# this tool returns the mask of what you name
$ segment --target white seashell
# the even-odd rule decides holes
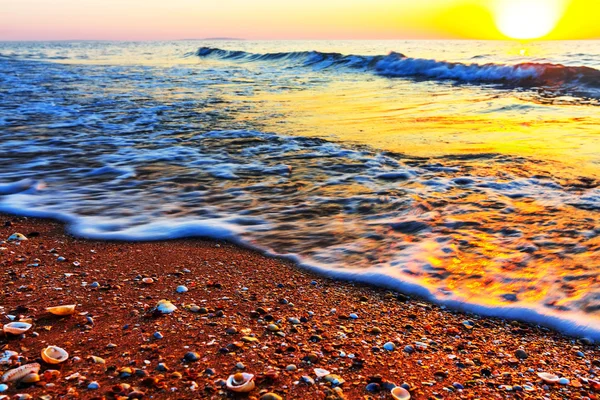
[[[7,241],[24,241],[28,240],[28,238],[22,234],[20,233],[15,233],[11,235],[10,235]]]
[[[405,389],[399,386],[392,389],[391,392],[392,397],[396,400],[409,400],[411,397],[410,393]]]
[[[36,363],[28,364],[10,370],[5,373],[2,377],[2,382],[16,381],[32,373],[38,373],[40,369],[40,364]]]
[[[243,380],[240,382],[234,379],[238,374],[229,376],[226,382],[226,385],[229,390],[242,393],[245,392],[249,392],[253,390],[255,386],[254,380],[254,375],[247,373],[241,373]]]
[[[75,311],[75,309],[76,305],[74,304],[72,305],[64,305],[46,308],[46,311],[50,312],[52,314],[59,316],[63,316],[72,315]]]
[[[543,372],[537,374],[539,378],[548,383],[554,384],[558,382],[560,378],[556,375],[548,373]]]
[[[15,335],[19,335],[28,331],[32,326],[31,324],[24,322],[12,322],[3,326],[3,330],[5,333],[9,333]]]
[[[0,365],[10,364],[12,358],[18,356],[18,353],[14,351],[6,350],[5,350],[0,357]]]
[[[177,310],[177,307],[175,306],[170,302],[166,300],[162,300],[158,302],[157,307],[156,307],[158,311],[164,314],[169,314]]]
[[[317,377],[321,378],[326,376],[331,374],[330,373],[330,372],[324,369],[319,368],[315,368],[314,371]]]
[[[51,364],[58,364],[63,362],[68,359],[68,353],[63,349],[59,347],[55,346],[49,346],[42,350],[42,358],[46,363]]]

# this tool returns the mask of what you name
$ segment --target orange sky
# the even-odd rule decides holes
[[[104,39],[125,40],[177,39],[215,37],[236,37],[250,39],[421,39],[444,38],[473,39],[502,39],[506,37],[497,28],[498,4],[517,0],[305,0],[167,0],[0,0],[0,40]],[[555,28],[545,39],[581,39],[600,38],[600,0],[528,0],[533,1],[564,2],[564,13]],[[536,14],[530,17],[535,24]]]

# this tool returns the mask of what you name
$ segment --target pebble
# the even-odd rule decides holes
[[[376,393],[380,392],[381,388],[381,386],[377,383],[370,383],[366,386],[366,390],[369,392]]]
[[[260,397],[260,400],[283,400],[283,398],[275,393],[269,392],[270,393],[266,393]]]
[[[96,281],[92,283],[88,286],[91,288],[98,288],[100,286],[98,282],[97,283]]]
[[[288,371],[295,371],[297,370],[297,366],[295,364],[291,364],[286,367],[287,372]]]
[[[159,363],[156,368],[156,370],[161,372],[165,372],[169,371],[169,369],[165,363]]]
[[[352,312],[349,316],[349,318],[353,319],[357,319],[359,318],[357,314],[353,313]]]
[[[158,340],[163,339],[164,336],[161,333],[161,332],[156,331],[153,335],[154,338]]]
[[[234,327],[230,327],[226,329],[226,333],[229,334],[235,334],[237,333],[237,329]]]
[[[522,349],[518,349],[515,353],[515,356],[519,359],[523,360],[528,358],[528,354],[523,350]]]
[[[0,392],[4,392],[4,391],[8,390],[8,385],[4,384],[0,384]]]
[[[99,385],[97,382],[94,381],[92,382],[86,387],[90,390],[95,390],[99,389],[100,386]]]
[[[453,387],[459,390],[465,389],[464,388],[464,387],[461,383],[455,382],[454,384],[453,382]]]
[[[383,348],[388,351],[392,351],[395,350],[396,347],[394,343],[390,342],[388,342],[383,345]]]
[[[188,292],[188,288],[186,286],[182,285],[181,285],[176,288],[177,293],[184,293]]]
[[[315,383],[314,379],[309,376],[302,376],[301,379],[301,381],[309,385],[314,385]]]
[[[404,352],[409,353],[409,354],[414,352],[415,349],[414,348],[412,345],[407,345],[406,347],[405,345]]]
[[[194,362],[200,360],[200,358],[201,358],[199,354],[195,352],[187,352],[184,357],[185,360],[188,361]]]
[[[570,380],[566,378],[565,379],[564,377],[559,379],[558,383],[562,385],[568,385],[570,382]]]
[[[272,332],[276,332],[280,330],[280,328],[275,324],[269,324],[267,327],[268,330]]]
[[[237,362],[239,363],[236,363],[235,367],[238,369],[241,369],[242,370],[246,368],[244,364],[241,362]]]

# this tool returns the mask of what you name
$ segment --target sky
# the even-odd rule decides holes
[[[167,40],[230,37],[251,39],[502,39],[527,35],[523,30],[524,26],[540,26],[543,39],[600,39],[600,0],[270,0],[0,0],[0,40]],[[522,8],[523,2],[534,2],[536,7]],[[547,32],[543,24],[550,26],[551,31]],[[549,20],[539,22],[540,15]],[[511,3],[519,10],[510,9]]]

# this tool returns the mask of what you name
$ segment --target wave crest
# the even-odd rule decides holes
[[[542,87],[585,86],[589,88],[600,88],[600,70],[583,66],[569,66],[547,63],[523,63],[514,65],[489,63],[485,64],[452,62],[408,57],[401,53],[393,52],[387,55],[366,56],[356,55],[344,55],[340,53],[327,53],[315,51],[268,53],[253,53],[206,47],[202,47],[195,54],[200,57],[208,57],[245,62],[267,61],[265,62],[282,61],[292,62],[296,66],[324,69],[333,69],[348,68],[370,72],[389,77],[408,77],[441,80],[449,79],[461,82],[510,84],[526,87]]]

